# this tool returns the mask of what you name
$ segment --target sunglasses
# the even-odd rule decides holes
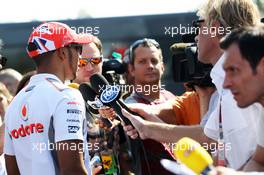
[[[7,61],[7,58],[2,56],[1,54],[0,56],[0,64],[3,66],[5,66]]]
[[[198,35],[199,33],[199,31],[201,27],[201,23],[205,22],[205,20],[203,19],[198,19],[200,20],[196,20],[192,21],[192,26],[195,27],[195,35]]]
[[[160,45],[159,44],[156,40],[147,38],[143,38],[145,39],[141,39],[136,41],[132,44],[131,45],[129,48],[129,59],[132,60],[133,56],[133,51],[140,45],[144,43],[149,42],[153,45],[158,49],[160,49]]]
[[[198,19],[200,20],[196,20],[192,21],[192,25],[193,27],[197,27],[197,28],[201,27],[201,23],[205,22],[205,20],[203,19]]]
[[[83,67],[87,65],[89,61],[92,65],[97,65],[102,62],[103,56],[101,56],[99,57],[85,58],[80,58],[79,61],[79,67]]]

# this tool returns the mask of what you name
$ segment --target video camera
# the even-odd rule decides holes
[[[213,85],[210,75],[210,72],[212,68],[212,64],[204,64],[199,61],[198,62],[197,53],[197,46],[194,39],[196,35],[194,34],[186,34],[182,36],[182,43],[176,43],[171,46],[170,49],[173,54],[172,59],[173,57],[172,62],[173,78],[175,82],[187,83],[187,87],[194,88],[194,84],[195,85],[202,87],[214,87],[214,83]]]
[[[6,64],[7,60],[8,59],[0,54],[0,69],[2,69]],[[2,48],[2,44],[3,46],[1,38],[0,41],[0,51]]]

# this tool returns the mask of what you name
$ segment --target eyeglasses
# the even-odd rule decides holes
[[[7,58],[2,56],[1,54],[0,56],[0,64],[3,66],[5,66],[7,61]]]
[[[65,47],[67,47],[76,49],[76,51],[80,54],[82,54],[82,45],[78,44],[70,44]]]
[[[153,45],[158,49],[160,49],[160,45],[159,44],[156,40],[147,38],[143,38],[145,39],[141,39],[136,41],[132,44],[131,45],[129,48],[129,59],[132,63],[133,61],[132,62],[133,55],[133,51],[140,45],[144,43],[145,43],[149,42]]]
[[[79,61],[79,67],[83,67],[87,65],[89,61],[92,65],[97,65],[102,62],[103,56],[101,56],[99,57],[85,58],[80,58]]]
[[[205,20],[203,19],[198,19],[200,20],[196,20],[192,21],[192,26],[195,27],[200,28],[201,27],[201,23],[205,22]]]
[[[196,20],[192,21],[192,26],[195,27],[195,35],[198,35],[199,33],[199,31],[201,27],[201,23],[205,22],[205,20],[203,19],[198,19],[200,20]]]

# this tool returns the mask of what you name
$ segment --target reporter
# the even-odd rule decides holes
[[[224,144],[232,144],[232,149],[227,150],[223,149],[214,150],[214,152],[219,153],[225,151],[224,159],[218,159],[221,164],[237,169],[242,168],[243,166],[252,155],[255,149],[256,145],[254,117],[261,114],[264,111],[257,105],[253,105],[246,109],[240,109],[236,104],[232,97],[231,92],[222,88],[224,77],[224,71],[221,66],[225,60],[225,56],[219,45],[220,39],[228,33],[225,29],[225,33],[218,33],[219,29],[224,26],[227,29],[235,29],[244,26],[253,26],[259,23],[260,19],[258,10],[252,1],[242,0],[236,0],[232,1],[224,0],[218,0],[210,1],[208,0],[205,6],[197,12],[201,19],[195,22],[201,31],[196,38],[198,45],[198,58],[204,63],[210,63],[214,65],[211,74],[213,81],[216,86],[219,97],[217,103],[206,124],[204,129],[199,126],[179,126],[164,124],[157,125],[157,123],[149,122],[145,123],[132,115],[126,114],[132,117],[132,125],[134,121],[139,127],[137,129],[145,131],[144,136],[161,141],[170,142],[175,142],[182,137],[185,136],[192,138],[203,144],[218,144],[218,139],[223,139]],[[215,29],[208,33],[202,31],[211,27]],[[220,136],[220,121],[222,121],[223,130]],[[216,158],[223,156],[215,155]],[[219,115],[223,119],[219,120]],[[235,21],[231,19],[236,19]],[[222,109],[220,114],[220,109]]]
[[[226,73],[224,84],[223,83],[224,88],[230,89],[233,94],[238,106],[244,108],[256,102],[261,104],[263,110],[264,104],[264,78],[263,80],[264,74],[263,72],[264,68],[264,49],[263,45],[264,39],[264,25],[254,27],[242,28],[234,31],[223,40],[220,45],[226,52],[227,58],[223,66]],[[257,133],[257,148],[253,156],[243,169],[246,171],[264,171],[264,137],[263,133],[264,125],[264,115],[262,114],[254,121],[258,124]]]

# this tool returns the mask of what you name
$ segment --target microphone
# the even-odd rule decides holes
[[[100,94],[100,101],[104,104],[114,109],[118,115],[119,119],[125,123],[127,125],[132,125],[132,124],[122,113],[122,107],[126,109],[129,112],[135,115],[139,115],[131,111],[124,103],[119,100],[120,96],[120,88],[117,86],[113,86],[109,85],[108,81],[102,76],[98,74],[95,74],[90,77],[90,79],[91,85],[94,90],[97,91],[98,94]]]
[[[90,161],[90,166],[92,167],[96,165],[97,164],[101,163],[101,160],[99,156],[97,155],[95,155]]]
[[[98,104],[95,100],[97,94],[96,93],[90,86],[90,85],[86,83],[82,83],[79,87],[79,91],[80,91],[82,95],[84,100],[88,103],[89,111],[96,115],[99,114],[98,109],[101,107],[99,102]]]
[[[174,174],[179,175],[196,175],[196,173],[195,173],[190,169],[183,164],[178,162],[166,159],[162,159],[160,162],[165,169]]]
[[[94,114],[96,115],[99,114],[98,109],[103,106],[102,102],[98,99],[96,99],[96,93],[91,87],[88,83],[82,83],[79,87],[79,89],[85,101],[87,101],[88,105],[88,110]],[[102,117],[100,118],[107,127],[110,128],[112,127],[112,123],[107,119]]]
[[[100,93],[100,101],[104,104],[113,108],[118,115],[119,119],[127,125],[131,125],[133,126],[129,119],[125,117],[122,113],[122,107],[130,113],[144,118],[135,112],[133,111],[132,111],[120,100],[119,99],[121,95],[119,87],[115,85],[113,86],[109,85],[108,81],[102,76],[98,74],[95,74],[90,77],[91,86],[99,95]],[[148,173],[150,175],[151,173],[149,164],[146,154],[147,156],[142,140],[139,138],[135,140],[134,140],[130,138],[129,139],[132,144],[133,145],[137,145],[142,148],[142,149],[147,167]]]
[[[207,175],[212,169],[213,171],[213,161],[211,157],[207,151],[197,142],[189,138],[185,137],[178,141],[173,151],[175,156],[180,162],[184,164],[194,172],[198,175],[200,174],[205,175]]]

